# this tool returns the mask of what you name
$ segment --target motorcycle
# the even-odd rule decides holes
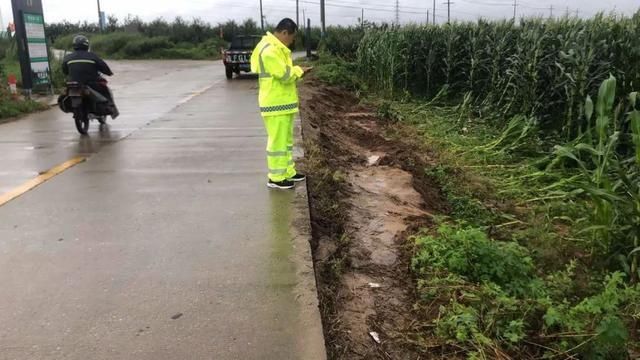
[[[58,103],[62,111],[66,113],[73,113],[76,127],[79,133],[83,135],[87,135],[89,130],[91,120],[96,120],[102,125],[106,124],[107,120],[107,116],[118,117],[118,112],[114,105],[110,104],[109,100],[104,96],[89,86],[76,82],[67,82],[66,93],[60,96]],[[107,83],[106,79],[99,79],[99,84],[106,87]]]

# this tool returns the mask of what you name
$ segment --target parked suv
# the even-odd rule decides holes
[[[233,79],[233,73],[239,74],[242,72],[251,72],[251,66],[250,62],[252,53],[254,49],[261,40],[261,36],[247,36],[244,35],[240,36],[235,36],[232,41],[228,50],[224,52],[223,60],[225,67],[227,79]]]

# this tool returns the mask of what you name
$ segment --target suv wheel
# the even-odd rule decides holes
[[[228,66],[226,68],[226,77],[229,81],[230,80],[233,78],[233,71],[232,67]]]

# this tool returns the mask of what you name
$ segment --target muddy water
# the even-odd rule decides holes
[[[349,182],[353,187],[351,218],[350,227],[354,229],[353,237],[363,240],[351,249],[355,259],[361,258],[380,266],[392,266],[396,264],[398,257],[396,242],[397,236],[407,230],[408,226],[405,220],[408,216],[424,216],[428,215],[426,211],[422,210],[424,206],[421,196],[412,186],[413,176],[409,173],[400,169],[385,166],[365,168],[355,167],[349,175]]]

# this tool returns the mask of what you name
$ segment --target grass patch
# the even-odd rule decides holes
[[[45,110],[49,107],[39,102],[29,100],[12,100],[6,96],[3,95],[0,101],[0,120],[16,117],[22,115],[44,110]]]

